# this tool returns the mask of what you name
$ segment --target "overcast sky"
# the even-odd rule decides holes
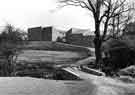
[[[67,7],[59,10],[55,10],[57,6],[56,0],[0,0],[0,26],[2,26],[6,24],[4,23],[9,23],[14,25],[15,26],[20,28],[23,29],[27,30],[28,27],[45,26],[52,26],[50,25],[57,27],[66,29],[71,27],[82,28],[86,29],[87,28],[91,28],[92,31],[94,29],[93,24],[93,20],[90,15],[86,10],[80,8],[72,7]]]

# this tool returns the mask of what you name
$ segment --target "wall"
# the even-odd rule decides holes
[[[29,28],[28,31],[28,40],[31,41],[52,41],[52,27],[46,27],[44,28],[40,27],[37,27],[33,28]]]
[[[28,31],[28,40],[33,41],[39,41],[43,39],[41,39],[42,37],[41,38],[42,33],[41,35],[42,28],[40,27],[37,27],[33,28],[29,28]]]
[[[45,41],[52,41],[52,27],[45,27],[44,29],[43,27],[42,34],[42,40]]]

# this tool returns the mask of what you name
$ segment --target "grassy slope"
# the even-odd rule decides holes
[[[25,49],[40,50],[45,50],[60,51],[71,51],[84,52],[88,54],[89,55],[91,53],[89,49],[88,48],[79,46],[66,44],[62,43],[55,42],[43,41],[29,41],[31,42],[26,42],[28,43],[23,46],[18,46],[19,49]]]
[[[41,62],[39,63],[44,62],[42,63],[47,62],[53,64],[53,63],[58,64],[63,64],[63,63],[67,64],[71,64],[77,61],[85,58],[86,57],[88,56],[85,54],[80,53],[76,52],[66,51],[62,52],[64,51],[54,51],[38,50],[23,50],[18,56],[16,62],[18,61],[19,63],[19,61],[32,63],[37,63]]]
[[[61,43],[55,42],[39,41],[32,41],[28,42],[29,43],[22,45],[24,46],[18,46],[18,49],[21,49],[22,51],[19,55],[17,61],[20,61],[18,60],[25,62],[35,63],[42,62],[49,62],[50,65],[50,63],[61,64],[70,64],[74,63],[79,60],[81,60],[88,57],[89,55],[90,57],[91,52],[88,48],[84,47],[77,46]]]

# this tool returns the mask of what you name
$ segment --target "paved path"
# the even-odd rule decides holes
[[[0,77],[0,95],[135,95],[135,84],[126,84],[110,78],[107,78],[103,76],[96,76],[92,75],[79,71],[75,69],[72,69],[72,72],[76,73],[80,78],[84,78],[83,79],[82,81],[64,81],[58,80],[60,81],[52,80],[48,80],[32,78],[24,77]]]
[[[4,78],[0,78],[0,95],[70,95],[66,88],[65,84],[64,83],[60,81],[50,80],[39,79],[31,78],[25,77],[27,78],[15,77],[10,78],[8,77],[2,77]]]
[[[94,90],[95,86],[92,84],[88,82],[82,81],[63,81],[49,80],[39,79],[24,77],[26,78],[16,77],[1,77],[0,80],[0,95],[96,95],[91,93],[95,91]]]
[[[135,86],[135,82],[134,84],[130,84],[124,83],[115,79],[104,77],[106,76],[97,76],[86,73],[83,72],[76,69],[68,68],[69,72],[70,70],[72,74],[73,71],[73,75],[75,73],[76,75],[82,79],[84,79],[85,83],[84,83],[86,87],[83,88],[86,88],[88,91],[89,95],[135,95],[135,90],[134,92]],[[88,95],[87,93],[85,94],[78,94],[81,95]],[[90,90],[91,92],[91,93],[89,92]],[[75,93],[74,95],[76,95]]]

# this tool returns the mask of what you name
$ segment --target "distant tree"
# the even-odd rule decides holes
[[[0,40],[6,42],[10,42],[14,43],[21,42],[23,40],[22,35],[23,37],[22,32],[23,34],[22,30],[16,28],[10,24],[7,24],[5,27],[5,28],[1,34],[0,36]]]
[[[0,35],[0,50],[1,54],[0,56],[5,56],[7,62],[5,64],[5,71],[3,71],[7,73],[5,73],[6,75],[4,76],[8,76],[12,73],[13,69],[13,62],[12,64],[13,56],[14,56],[16,55],[17,47],[18,44],[22,44],[23,39],[22,36],[22,31],[20,29],[16,29],[15,27],[10,24],[7,24],[5,27],[5,28],[1,34]]]
[[[94,40],[95,50],[96,59],[96,63],[100,65],[103,61],[102,60],[101,50],[102,42],[105,41],[106,37],[106,36],[109,32],[108,31],[109,27],[108,29],[110,23],[112,19],[117,17],[124,13],[125,13],[131,10],[132,8],[127,5],[129,5],[128,0],[59,0],[60,4],[62,4],[62,6],[60,7],[71,6],[69,5],[74,6],[78,6],[82,8],[86,9],[92,13],[93,15],[93,16],[95,23],[95,36]],[[102,24],[103,26],[103,31],[100,30],[101,26]]]

